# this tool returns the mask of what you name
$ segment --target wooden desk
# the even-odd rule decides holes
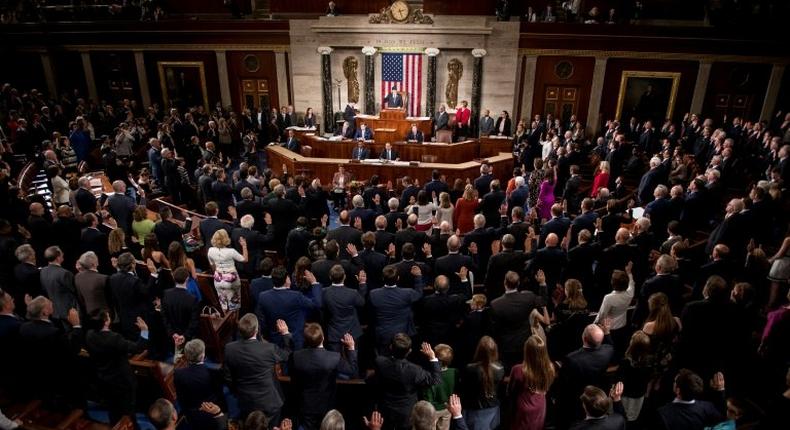
[[[423,155],[436,156],[436,161],[444,163],[461,163],[480,158],[480,144],[474,139],[450,144],[426,142],[422,144],[408,143],[401,141],[391,143],[393,149],[397,151],[402,161],[423,161]],[[353,150],[357,145],[357,141],[351,140],[332,141],[313,136],[306,136],[302,143],[312,147],[312,157],[319,158],[351,158]],[[370,152],[370,158],[377,158],[385,148],[385,142],[378,140],[365,142]],[[488,150],[486,156],[499,155]]]
[[[512,138],[481,137],[479,140],[480,144],[480,157],[487,157],[499,154],[499,153],[504,152],[512,153]]]
[[[268,146],[266,149],[270,168],[278,175],[282,174],[283,163],[290,173],[303,175],[309,178],[319,178],[324,185],[330,183],[339,165],[344,165],[347,171],[351,173],[353,178],[361,180],[366,180],[374,174],[378,174],[382,182],[390,180],[394,181],[406,175],[418,179],[423,183],[430,178],[433,170],[437,169],[445,176],[448,183],[452,184],[456,178],[464,180],[468,178],[473,179],[479,176],[480,162],[474,161],[469,161],[458,163],[420,163],[416,166],[410,165],[405,165],[357,163],[350,163],[348,158],[326,158],[304,157],[279,146]],[[495,175],[507,177],[511,174],[513,166],[513,158],[511,153],[503,153],[486,159],[492,167]]]
[[[424,134],[425,140],[429,140],[432,133],[432,120],[427,117],[407,117],[405,109],[383,109],[378,116],[358,114],[356,117],[356,127],[358,128],[363,122],[374,131],[374,139],[380,142],[392,142],[404,140],[410,130],[412,122],[417,124],[418,129]]]

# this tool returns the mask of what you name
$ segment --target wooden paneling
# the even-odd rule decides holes
[[[119,98],[132,98],[140,101],[140,96],[136,66],[133,53],[130,51],[121,51],[117,52],[94,52],[90,54],[94,77],[99,98],[107,100],[116,100]]]
[[[160,84],[160,80],[157,63],[160,61],[172,62],[176,61],[203,62],[206,81],[206,86],[209,108],[213,107],[217,102],[221,101],[219,86],[218,74],[216,62],[216,54],[213,52],[202,51],[188,52],[166,51],[146,52],[145,57],[146,71],[148,80],[150,95],[152,102],[158,102],[162,107],[162,97]]]
[[[633,71],[676,72],[681,73],[673,114],[673,120],[681,120],[685,112],[689,111],[698,69],[700,63],[692,61],[671,61],[610,58],[607,63],[606,73],[602,92],[600,121],[604,124],[606,120],[614,118],[616,112],[622,72],[626,70]]]
[[[275,57],[275,53],[270,51],[231,51],[227,53],[227,62],[230,88],[232,100],[234,106],[243,106],[241,91],[242,80],[266,80],[268,84],[269,99],[272,106],[280,106],[280,100],[284,101],[288,98],[280,96],[287,90],[278,88],[277,83],[277,71]],[[251,69],[245,65],[245,59],[249,56],[253,56],[257,59],[259,67],[257,71]]]
[[[533,103],[530,108],[531,112],[522,111],[522,117],[528,120],[536,114],[540,114],[545,118],[547,90],[554,88],[558,89],[557,100],[553,102],[560,106],[564,103],[573,103],[575,109],[574,113],[582,123],[586,123],[595,59],[590,57],[542,56],[537,59]],[[568,64],[572,66],[572,74],[564,79],[560,77],[561,73],[558,69],[558,65],[562,67]],[[567,93],[562,89],[575,89],[574,97]]]
[[[739,116],[750,119],[758,118],[761,110],[771,71],[771,64],[763,64],[714,63],[712,66],[702,113],[706,117],[711,117],[717,121],[721,120],[725,114],[730,118]]]
[[[224,1],[218,0],[192,0],[188,1],[168,1],[166,8],[167,12],[172,15],[214,14],[227,12],[230,17],[230,10],[224,5]],[[249,0],[232,0],[246,13],[250,13],[251,3]]]
[[[328,1],[324,0],[270,0],[270,9],[273,14],[282,13],[293,13],[322,14],[326,13]],[[341,14],[361,14],[376,13],[382,8],[387,6],[392,2],[385,0],[367,0],[363,1],[347,0],[335,0],[336,6],[338,10]]]
[[[58,91],[62,94],[67,92],[71,93],[76,89],[82,96],[87,96],[87,89],[81,55],[79,52],[71,51],[52,52],[52,60]]]

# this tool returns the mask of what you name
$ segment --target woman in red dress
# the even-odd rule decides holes
[[[455,209],[453,212],[453,225],[460,230],[461,234],[465,234],[474,229],[473,219],[478,210],[479,202],[472,184],[466,184],[463,195],[456,203]]]
[[[524,347],[524,360],[522,364],[515,365],[510,372],[510,380],[507,392],[508,396],[514,403],[512,410],[514,411],[510,429],[516,430],[543,430],[546,414],[546,395],[556,375],[555,370],[547,352],[546,343],[539,336],[533,335],[526,340]]]
[[[596,199],[599,188],[608,188],[608,184],[610,175],[610,167],[608,162],[604,160],[599,163],[598,171],[595,175],[591,190],[591,197]]]

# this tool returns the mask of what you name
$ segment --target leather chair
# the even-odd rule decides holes
[[[437,155],[425,154],[421,156],[421,160],[422,162],[431,163],[435,163],[437,160]]]
[[[439,143],[452,143],[452,131],[450,130],[438,130],[436,133],[436,142]]]
[[[305,157],[311,157],[312,151],[312,147],[308,145],[302,145],[300,149],[300,154]]]

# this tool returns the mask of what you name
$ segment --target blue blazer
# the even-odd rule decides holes
[[[365,129],[364,136],[361,128],[357,129],[355,133],[354,138],[357,139],[364,138],[364,140],[369,140],[373,139],[373,133],[371,129],[366,127]]]
[[[357,160],[361,160],[369,158],[369,151],[367,148],[363,148],[355,147],[352,151],[352,159]]]
[[[375,331],[377,344],[381,347],[388,345],[396,333],[405,333],[413,337],[416,332],[413,320],[412,305],[422,297],[424,283],[422,277],[415,279],[415,288],[411,289],[396,287],[384,287],[376,289],[370,292],[370,303],[375,312]]]
[[[264,333],[262,327],[267,327],[269,331],[269,338],[274,344],[285,346],[283,337],[277,331],[275,322],[279,319],[284,320],[288,326],[292,337],[294,350],[302,349],[303,341],[303,330],[306,314],[310,311],[321,307],[321,283],[316,283],[312,287],[309,297],[296,290],[286,289],[274,289],[262,292],[258,297],[255,313],[259,320],[260,333]]]

